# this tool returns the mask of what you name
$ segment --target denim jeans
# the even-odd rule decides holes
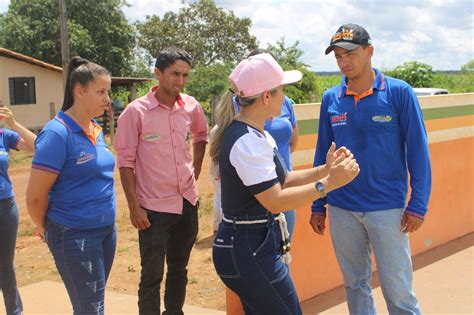
[[[73,313],[76,315],[100,315],[104,314],[104,296],[106,284],[112,265],[114,258],[116,246],[116,229],[115,224],[97,228],[85,229],[69,228],[47,219],[45,229],[45,239],[52,254],[57,268],[66,288],[73,307]]]
[[[18,290],[15,276],[14,263],[14,257],[16,241],[16,236],[18,228],[18,210],[13,196],[5,199],[0,200],[0,288],[3,294],[6,312],[8,315],[15,314],[22,314],[23,306]]]
[[[412,266],[409,240],[408,235],[400,230],[401,221],[404,209],[395,209],[370,212],[352,212],[333,206],[329,206],[330,231],[337,259],[344,277],[344,282],[350,314],[361,314],[365,315],[376,314],[372,293],[371,283],[372,269],[371,253],[373,249],[382,291],[390,314],[420,314],[419,306],[412,288]]]
[[[267,219],[267,223],[242,225],[232,223],[222,222],[213,243],[213,260],[216,271],[225,285],[239,296],[246,314],[298,315],[302,313],[299,303],[297,293],[291,278],[288,267],[280,260],[281,233],[278,222],[274,220],[272,214],[266,216],[258,217],[240,217],[236,220],[252,220]]]
[[[164,298],[165,310],[164,315],[179,315],[184,314],[182,309],[185,301],[187,279],[187,267],[190,255],[198,233],[198,203],[194,206],[184,198],[182,215],[158,212],[147,210],[147,216],[152,226],[138,232],[141,261],[141,277],[139,285],[138,298],[139,313],[143,315],[147,314],[160,315],[160,288],[163,277],[165,260],[166,258],[167,269]]]
[[[290,235],[290,241],[291,241],[294,231],[296,219],[296,210],[294,209],[284,212],[284,213],[287,224],[288,231]]]

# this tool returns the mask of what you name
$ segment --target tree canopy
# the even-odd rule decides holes
[[[117,76],[128,74],[133,70],[134,60],[133,50],[136,44],[134,26],[129,24],[121,9],[127,3],[123,0],[92,1],[68,0],[67,5],[70,56],[78,55],[104,66]],[[59,17],[59,5],[57,0],[12,0],[8,11],[0,20],[0,45],[6,48],[56,65],[61,66],[61,55]]]
[[[285,41],[283,37],[274,44],[276,45],[269,44],[266,49],[271,52],[284,70],[291,70],[295,69],[300,71],[304,74],[302,80],[292,85],[285,87],[285,94],[297,103],[302,103],[315,102],[320,99],[322,92],[317,82],[317,76],[314,72],[310,70],[308,65],[304,63],[301,59],[304,53],[299,47],[299,42],[297,41],[292,45],[286,46]]]
[[[397,67],[392,71],[388,73],[390,75],[394,77],[402,80],[408,83],[413,87],[431,87],[434,73],[431,66],[427,64],[416,61],[408,61]]]
[[[472,72],[470,73],[474,72],[474,59],[472,59],[465,64],[461,66],[461,71],[464,72]]]
[[[178,13],[172,12],[166,12],[162,18],[156,15],[148,16],[144,22],[137,22],[137,27],[139,34],[139,45],[148,51],[151,56],[155,57],[158,51],[171,46],[177,46],[187,51],[193,56],[195,64],[207,66],[217,63],[222,64],[229,61],[235,63],[241,60],[251,50],[257,47],[257,39],[249,33],[252,22],[249,18],[237,18],[232,11],[227,11],[216,6],[213,0],[200,0],[180,9]]]

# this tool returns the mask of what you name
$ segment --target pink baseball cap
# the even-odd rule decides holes
[[[257,95],[266,91],[274,89],[280,86],[297,82],[302,79],[302,74],[299,70],[284,71],[281,67],[269,53],[264,53],[255,55],[241,61],[233,71],[228,78],[231,85],[236,94],[242,96],[247,97]]]

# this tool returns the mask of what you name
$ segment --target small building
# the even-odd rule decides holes
[[[63,73],[62,68],[25,55],[0,47],[0,103],[10,108],[15,116],[16,120],[29,129],[37,132],[61,109],[63,98]],[[131,93],[131,100],[135,99],[136,89],[136,85],[141,82],[153,80],[149,78],[132,78],[112,77],[112,86],[127,86]]]
[[[62,68],[4,48],[0,48],[0,103],[10,108],[15,116],[15,119],[29,129],[37,131],[43,127],[60,109],[62,105],[63,93],[63,81]]]

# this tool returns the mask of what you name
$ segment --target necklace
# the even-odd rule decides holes
[[[257,124],[250,119],[249,118],[245,118],[239,114],[234,118],[234,119],[242,122],[256,129],[261,133],[263,134],[263,128],[259,128]]]

